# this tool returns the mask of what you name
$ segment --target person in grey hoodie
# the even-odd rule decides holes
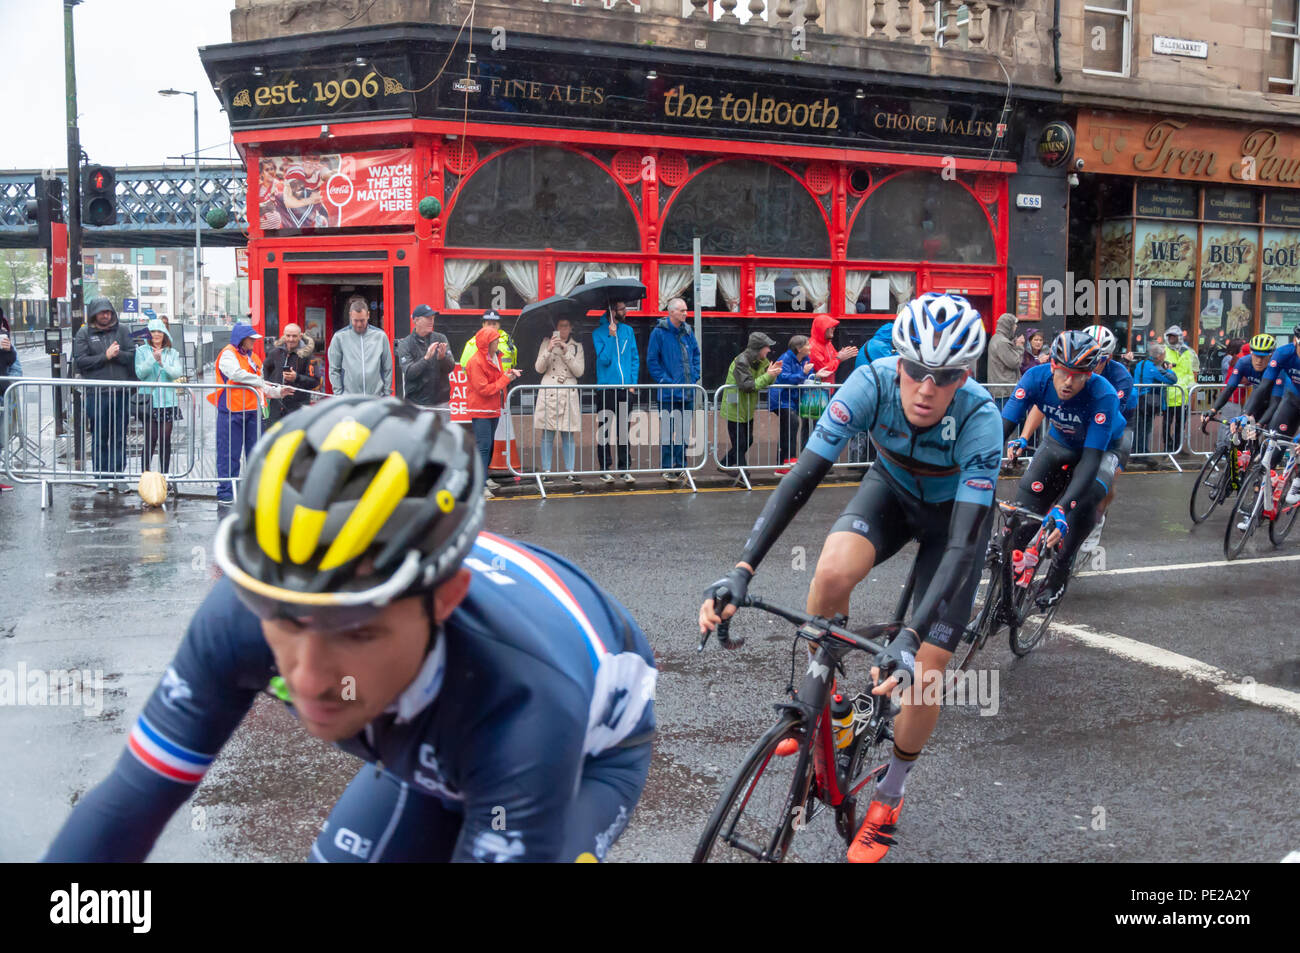
[[[381,330],[369,325],[369,309],[365,300],[358,296],[349,300],[350,328],[334,333],[328,349],[329,378],[333,394],[355,394],[373,396],[390,395],[393,391],[393,363],[388,336]]]
[[[1021,363],[1023,356],[1023,337],[1016,337],[1017,319],[1012,313],[1004,313],[998,318],[995,332],[988,342],[988,366],[987,379],[990,384],[1015,385],[1021,377]],[[1005,403],[1010,394],[1009,388],[995,388],[994,396],[1000,406]]]
[[[92,299],[87,308],[87,322],[74,336],[72,352],[74,363],[81,377],[89,380],[112,381],[136,381],[135,360],[135,345],[127,329],[121,326],[114,308],[106,296]],[[87,387],[86,407],[93,429],[92,459],[95,472],[100,478],[125,475],[125,447],[129,390],[122,388]]]

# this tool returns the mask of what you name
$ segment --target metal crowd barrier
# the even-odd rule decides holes
[[[648,385],[623,386],[617,385],[525,385],[512,388],[507,395],[505,449],[507,468],[512,475],[535,480],[543,497],[559,476],[572,485],[580,485],[579,477],[596,477],[608,473],[621,483],[624,474],[639,475],[678,473],[696,490],[694,475],[708,462],[708,393],[699,385]],[[679,403],[661,402],[660,390],[686,392]],[[576,422],[576,429],[556,430],[544,426],[550,423],[569,425]]]
[[[1189,389],[1187,405],[1189,418],[1183,447],[1187,452],[1208,458],[1226,437],[1226,429],[1217,421],[1209,421],[1203,434],[1201,430],[1201,421],[1198,414],[1212,410],[1214,404],[1223,392],[1223,384],[1197,384]],[[1239,414],[1254,387],[1237,388],[1245,393],[1240,395],[1243,401],[1230,400],[1219,413],[1225,419]]]
[[[821,412],[805,417],[810,399],[819,402],[822,411],[841,384],[817,383],[805,385],[773,384],[754,395],[754,411],[749,421],[731,421],[724,416],[724,408],[728,406],[739,408],[739,389],[734,385],[722,385],[713,394],[712,460],[720,471],[737,473],[736,483],[751,488],[748,471],[775,471],[784,467],[801,452]],[[870,467],[873,456],[870,442],[865,433],[855,436],[831,469],[864,468]],[[814,399],[812,394],[825,395]]]
[[[170,487],[184,486],[222,496],[222,484],[229,483],[232,497],[238,484],[237,462],[254,444],[266,424],[260,410],[224,414],[207,399],[211,394],[242,392],[256,397],[256,390],[246,385],[14,378],[0,403],[0,458],[11,482],[42,485],[42,509],[50,505],[53,485],[76,484],[132,490],[145,468],[164,473]],[[156,407],[150,393],[158,391],[176,395],[174,409],[164,408],[173,402],[163,399]]]
[[[1187,392],[1180,385],[1160,384],[1134,384],[1137,403],[1131,426],[1134,432],[1134,444],[1131,459],[1156,460],[1164,457],[1181,473],[1182,468],[1176,457],[1189,437]],[[1169,396],[1175,391],[1183,398],[1180,406],[1168,407]]]

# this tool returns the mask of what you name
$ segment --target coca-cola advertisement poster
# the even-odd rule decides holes
[[[415,216],[415,162],[413,150],[392,150],[379,152],[263,157],[259,162],[259,221],[264,231],[330,228],[350,226],[382,226],[413,223]]]

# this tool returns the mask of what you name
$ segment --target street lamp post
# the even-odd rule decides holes
[[[195,235],[195,252],[193,272],[194,282],[194,304],[195,308],[194,319],[196,324],[201,324],[201,286],[200,282],[201,260],[200,204],[199,137],[199,125],[197,99],[197,91],[187,91],[168,88],[157,92],[162,96],[189,95],[193,98],[194,108],[194,165],[193,208]]]

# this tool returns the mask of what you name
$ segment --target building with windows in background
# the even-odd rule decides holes
[[[375,3],[353,13],[303,0],[245,0],[232,12],[232,43],[200,50],[248,171],[248,280],[253,319],[271,337],[290,319],[328,337],[346,321],[345,300],[357,293],[371,302],[372,319],[394,339],[406,335],[413,304],[432,303],[456,343],[470,335],[487,306],[509,317],[527,304],[601,275],[638,277],[649,291],[631,318],[642,343],[669,298],[681,293],[693,307],[693,241],[701,242],[705,385],[716,385],[752,330],[760,326],[782,343],[821,311],[840,318],[839,343],[863,343],[907,298],[924,291],[962,292],[992,321],[1006,309],[1047,332],[1098,319],[1061,303],[1067,280],[1143,279],[1165,233],[1179,227],[1178,255],[1195,253],[1194,274],[1161,277],[1148,312],[1134,316],[1131,297],[1100,317],[1136,348],[1175,319],[1195,335],[1208,359],[1229,332],[1286,324],[1290,275],[1232,270],[1219,256],[1285,257],[1291,132],[1297,121],[1294,1],[1149,0],[1062,4],[1047,0],[808,2],[453,0]],[[1157,160],[1140,147],[1166,119],[1176,125],[1175,149],[1195,149],[1217,129],[1213,172],[1182,154]],[[1258,180],[1234,179],[1229,148],[1257,148]],[[533,351],[548,328],[518,327],[520,352]]]

